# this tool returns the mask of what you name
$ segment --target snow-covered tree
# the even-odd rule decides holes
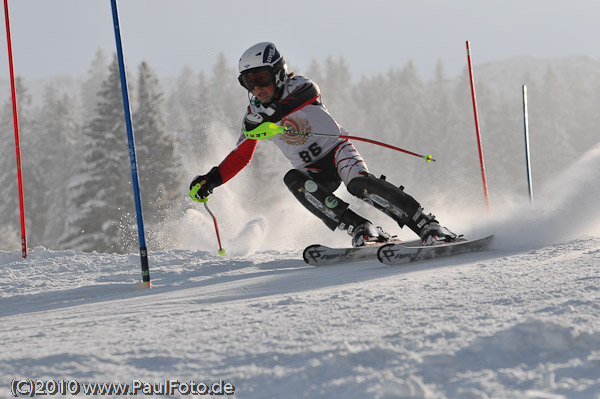
[[[0,226],[13,226],[13,230],[20,230],[20,214],[15,143],[12,100],[10,96],[1,109],[0,122],[1,137],[3,144],[0,148],[0,199]],[[40,236],[29,228],[32,222],[31,206],[34,202],[29,196],[35,194],[29,190],[36,188],[33,180],[36,176],[29,169],[32,159],[27,156],[32,144],[30,111],[31,105],[31,98],[22,78],[18,76],[15,81],[19,126],[21,161],[21,165],[25,203],[26,226],[29,241],[36,242]]]
[[[184,136],[183,132],[187,132],[191,131],[191,123],[190,119],[193,112],[194,99],[196,90],[196,79],[194,71],[189,67],[184,67],[175,82],[172,90],[165,105],[167,113],[166,118],[167,129],[171,131],[176,132],[178,136]]]
[[[45,88],[43,104],[40,109],[36,112],[33,129],[36,139],[32,146],[35,163],[31,164],[37,181],[35,191],[35,198],[39,204],[31,211],[38,215],[39,223],[33,229],[43,232],[41,244],[47,247],[58,247],[58,238],[65,233],[67,215],[72,211],[67,206],[68,192],[67,188],[71,174],[83,161],[78,147],[79,143],[78,133],[80,128],[77,122],[77,107],[67,94],[61,94],[54,85],[50,85]]]
[[[350,130],[354,127],[353,120],[356,115],[358,108],[352,96],[352,88],[353,86],[352,77],[349,66],[343,57],[336,60],[329,56],[325,61],[325,75],[322,82],[315,80],[322,90],[322,101],[327,108],[341,125]]]
[[[134,206],[130,181],[131,177],[127,140],[126,128],[124,119],[121,86],[118,62],[115,54],[109,69],[109,73],[99,92],[95,115],[83,127],[83,161],[76,175],[72,177],[69,187],[71,193],[70,208],[75,211],[70,214],[69,223],[71,229],[76,229],[77,235],[68,237],[62,242],[69,247],[83,251],[114,252],[122,252],[133,243],[133,238],[135,233]]]
[[[175,156],[175,141],[173,136],[166,131],[163,114],[163,96],[158,79],[146,61],[139,65],[137,92],[137,100],[138,106],[133,115],[133,120],[136,143],[136,151],[140,184],[145,218],[150,224],[154,224],[164,219],[166,212],[173,199],[181,197],[178,185],[179,162]]]
[[[95,112],[97,101],[97,94],[101,89],[102,85],[106,78],[108,71],[108,58],[102,49],[98,49],[93,60],[92,60],[85,79],[81,85],[81,105],[82,119],[85,120]]]
[[[233,126],[238,127],[240,122],[241,115],[247,102],[241,94],[244,90],[239,84],[237,79],[238,75],[237,71],[229,65],[223,53],[220,53],[217,58],[213,67],[211,78],[205,83],[212,97],[211,101],[219,112],[215,116],[225,123],[229,127]]]

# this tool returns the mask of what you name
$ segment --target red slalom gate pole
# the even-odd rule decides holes
[[[479,123],[476,100],[473,71],[471,59],[471,52],[470,45],[469,41],[466,41],[467,56],[471,90],[474,116],[476,133],[477,142],[479,155],[483,189],[486,207],[486,208],[489,213],[489,202],[486,178],[484,161],[481,141]]]
[[[22,257],[27,258],[27,246],[25,222],[25,217],[22,175],[19,130],[17,106],[16,90],[14,74],[10,28],[9,17],[8,0],[4,0],[5,18],[6,23],[7,41],[11,88],[14,127],[16,154],[19,198],[21,225],[21,237]]]

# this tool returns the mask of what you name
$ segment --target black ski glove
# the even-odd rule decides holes
[[[214,167],[205,175],[200,175],[195,177],[192,181],[190,185],[190,191],[198,184],[202,185],[196,194],[196,199],[202,199],[210,195],[215,187],[220,186],[223,182],[222,177],[219,172],[218,167]]]
[[[283,116],[282,111],[281,104],[277,102],[272,104],[268,107],[262,112],[258,112],[247,114],[244,121],[244,131],[250,131],[254,129],[264,122],[278,122],[282,120]]]

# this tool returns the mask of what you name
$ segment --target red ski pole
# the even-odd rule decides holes
[[[361,141],[377,145],[397,151],[402,152],[406,154],[415,156],[423,159],[427,162],[435,162],[431,155],[423,155],[410,151],[388,144],[375,140],[362,137],[347,135],[335,135],[316,133],[307,133],[286,129],[286,131],[291,133],[303,135],[326,136],[334,136],[354,140]]]
[[[222,247],[221,242],[218,225],[216,217],[207,205],[208,197],[199,198],[195,196],[200,189],[207,181],[204,180],[194,186],[190,192],[189,196],[195,201],[204,203],[205,208],[211,217],[212,217],[216,233],[218,244],[219,246],[218,255],[224,255],[226,250]]]

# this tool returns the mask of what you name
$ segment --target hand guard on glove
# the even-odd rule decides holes
[[[273,103],[262,112],[256,112],[247,114],[244,121],[244,131],[250,131],[254,129],[264,122],[278,122],[282,120],[283,116],[280,103]]]
[[[192,181],[190,185],[190,192],[197,184],[201,184],[201,188],[199,189],[195,196],[198,199],[203,199],[209,196],[215,187],[220,186],[223,182],[222,178],[219,172],[218,167],[214,167],[205,175],[200,175],[195,177]]]

